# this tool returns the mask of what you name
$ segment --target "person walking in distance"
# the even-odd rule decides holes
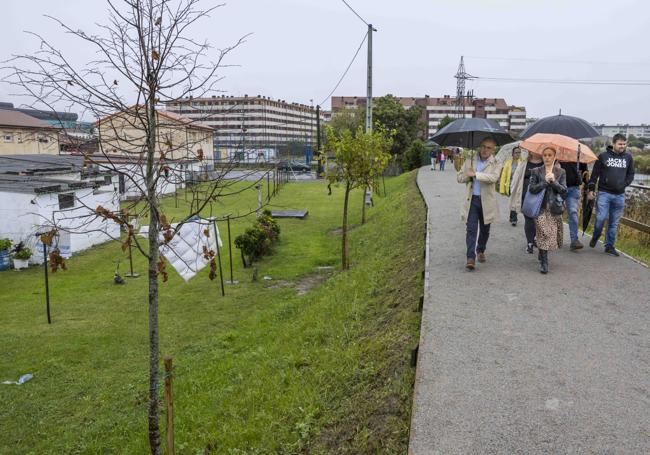
[[[567,194],[566,173],[555,160],[557,151],[552,147],[546,147],[542,152],[543,166],[537,168],[532,171],[529,186],[531,194],[536,194],[545,191],[540,214],[535,220],[536,236],[537,245],[539,250],[538,258],[540,263],[540,273],[545,274],[549,271],[548,252],[561,248],[563,241],[563,230],[562,213],[564,209],[564,200]],[[561,203],[557,203],[559,196]]]
[[[634,180],[634,165],[632,155],[626,151],[627,141],[623,134],[616,134],[612,141],[613,145],[607,147],[606,151],[600,154],[594,165],[588,187],[589,191],[588,196],[590,200],[596,199],[596,219],[592,238],[589,244],[590,247],[594,248],[602,233],[605,220],[609,220],[605,240],[605,253],[618,257],[619,253],[615,248],[616,236],[619,222],[625,208],[625,190]],[[598,185],[598,195],[595,195],[596,185]]]
[[[532,172],[536,168],[540,167],[544,164],[540,155],[529,153],[526,163],[519,166],[512,177],[511,192],[509,203],[510,210],[518,214],[521,210],[524,198],[527,192]],[[535,237],[536,231],[534,218],[531,218],[524,215],[524,231],[526,238],[526,253],[533,254],[535,245]]]
[[[561,162],[560,165],[564,170],[566,175],[567,193],[567,197],[566,201],[568,216],[568,221],[571,241],[570,246],[570,251],[576,251],[584,247],[578,238],[578,214],[580,202],[580,197],[581,193],[580,186],[588,183],[588,170],[586,162],[578,164],[570,162]]]
[[[457,175],[457,182],[466,184],[466,197],[461,210],[461,216],[466,222],[466,268],[471,271],[475,269],[476,260],[482,263],[487,262],[485,253],[490,233],[491,223],[496,219],[498,214],[495,184],[500,176],[501,166],[493,155],[497,145],[495,139],[487,138],[480,143],[478,157],[466,160]],[[476,168],[474,168],[474,160],[476,160]]]
[[[439,157],[439,169],[440,171],[444,171],[445,166],[446,158],[444,151],[441,151]]]
[[[431,150],[430,154],[431,168],[432,171],[435,171],[436,157],[437,155],[435,150]]]
[[[521,161],[521,148],[517,146],[512,149],[512,156],[504,162],[499,183],[499,193],[509,197],[511,194],[513,183],[513,178]],[[509,220],[512,226],[516,226],[518,221],[517,212],[516,210],[510,209]]]

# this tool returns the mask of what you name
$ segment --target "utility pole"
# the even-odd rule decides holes
[[[372,37],[373,31],[378,31],[373,28],[372,24],[368,24],[368,45],[367,68],[367,94],[366,117],[365,132],[372,132]]]
[[[457,71],[456,75],[454,76],[457,80],[456,105],[456,118],[465,118],[465,102],[466,104],[465,85],[466,81],[469,80],[476,79],[476,77],[472,76],[465,71],[464,56],[461,56],[460,62]],[[473,96],[473,90],[470,95]]]
[[[372,39],[373,31],[376,31],[371,24],[368,24],[368,46],[367,69],[367,97],[366,116],[365,133],[371,133],[373,129],[372,120]],[[364,189],[364,205],[370,205],[372,201],[372,190],[369,186]]]
[[[320,105],[316,105],[316,137],[316,151],[318,163],[317,172],[317,179],[321,175],[323,171],[322,167],[321,144],[320,116]]]

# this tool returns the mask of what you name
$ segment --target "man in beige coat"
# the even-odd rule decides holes
[[[466,268],[471,271],[475,268],[476,258],[481,263],[486,262],[485,252],[490,232],[490,225],[498,216],[496,193],[496,182],[500,179],[501,165],[493,155],[496,148],[496,141],[490,138],[486,138],[480,144],[478,156],[470,160],[466,160],[462,168],[457,175],[458,182],[466,184],[466,196],[462,208],[461,215],[466,224],[466,234],[467,256]]]

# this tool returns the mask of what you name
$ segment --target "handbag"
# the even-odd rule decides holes
[[[530,192],[528,188],[522,205],[522,212],[526,217],[533,218],[537,218],[540,214],[543,201],[546,194],[546,189],[535,194]]]
[[[562,215],[566,208],[566,203],[564,198],[559,194],[555,194],[555,197],[552,198],[550,202],[550,212],[554,215]]]

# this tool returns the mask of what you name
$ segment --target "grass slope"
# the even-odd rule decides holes
[[[330,232],[341,224],[342,189],[336,188],[330,197],[321,181],[287,185],[271,203],[277,207],[308,208],[308,220],[281,220],[281,240],[274,254],[257,264],[260,276],[271,275],[274,281],[250,282],[250,269],[243,270],[235,249],[235,277],[241,284],[228,287],[225,299],[220,296],[217,281],[209,282],[206,269],[186,285],[171,269],[169,282],[161,286],[160,311],[161,353],[174,357],[175,435],[177,454],[358,453],[404,453],[406,449],[414,370],[409,367],[409,351],[418,341],[419,313],[414,312],[421,292],[422,240],[425,211],[415,186],[415,173],[387,180],[388,198],[377,198],[367,224],[352,230],[352,271],[335,274],[323,284],[300,296],[295,287],[314,274],[314,266],[339,265],[340,237]],[[15,379],[21,374],[32,371],[35,379],[21,386],[0,386],[1,454],[147,454],[146,408],[147,386],[147,328],[146,279],[142,277],[117,287],[111,282],[116,260],[125,256],[114,242],[73,257],[68,270],[51,276],[52,326],[45,323],[42,268],[0,273],[0,380]],[[215,214],[246,212],[256,199],[251,190],[237,200],[215,208]],[[353,193],[352,222],[360,218],[361,192]],[[233,223],[234,234],[243,230],[253,220],[247,219]],[[136,271],[145,272],[144,260],[136,259]],[[174,199],[167,199],[168,214],[174,215]]]

